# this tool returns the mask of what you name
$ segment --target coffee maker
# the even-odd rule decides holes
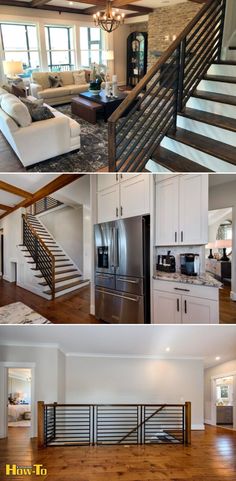
[[[200,273],[200,259],[199,254],[185,253],[187,254],[181,254],[180,257],[180,265],[181,273],[185,275],[194,276],[198,276]]]
[[[156,268],[158,271],[174,273],[176,272],[176,263],[175,258],[172,254],[171,256],[171,251],[169,251],[168,250],[167,255],[158,255],[157,261]]]

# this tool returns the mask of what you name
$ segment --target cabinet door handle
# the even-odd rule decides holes
[[[117,173],[116,175],[116,181],[120,180],[119,179],[119,177]]]
[[[187,315],[187,302],[185,299],[184,304],[185,315],[186,313]]]
[[[181,311],[180,310],[180,302],[178,298],[177,300],[177,312]]]
[[[120,214],[122,218],[123,215],[123,207],[121,205],[120,210]]]
[[[181,232],[181,242],[183,242],[184,238],[184,234],[182,230]]]
[[[175,232],[175,241],[177,244],[177,232]]]
[[[174,290],[179,291],[186,292],[190,292],[190,290],[189,289],[179,288],[174,288]]]
[[[116,211],[116,217],[120,216],[119,215],[119,210],[117,206]]]

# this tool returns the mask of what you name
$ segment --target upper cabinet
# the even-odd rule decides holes
[[[208,175],[196,174],[182,175],[171,177],[156,184],[156,245],[161,246],[188,245],[200,245],[207,244],[208,240]]]
[[[127,218],[150,213],[150,202],[149,198],[150,194],[149,186],[150,178],[149,174],[126,174],[112,175],[113,179],[99,179],[106,176],[106,174],[98,176],[97,195],[97,221],[100,223],[115,220],[119,218]],[[107,177],[111,177],[109,173]]]

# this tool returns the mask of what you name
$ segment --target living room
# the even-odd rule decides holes
[[[15,93],[21,97],[16,108],[22,110],[20,117],[14,115],[5,91],[1,91],[0,128],[2,132],[0,147],[2,172],[32,171],[36,172],[65,171],[92,172],[102,170],[121,170],[178,171],[181,163],[181,171],[234,171],[235,146],[233,136],[235,129],[235,104],[229,97],[229,91],[233,94],[235,71],[233,56],[235,6],[233,1],[212,0],[209,5],[199,2],[178,0],[163,4],[158,0],[125,3],[118,0],[112,4],[80,2],[35,0],[31,1],[3,0],[0,7],[1,40],[0,51],[0,81],[9,91],[14,83]],[[183,31],[187,27],[196,44],[199,34],[196,28],[197,23],[204,18],[206,11],[208,20],[201,33],[201,50],[195,53],[202,63],[193,74],[194,57],[187,66],[195,80],[189,92],[200,84],[201,98],[189,98],[188,110],[182,115],[186,102],[184,98],[178,119],[178,133],[191,132],[191,142],[187,143],[187,138],[166,138],[170,128],[167,116],[171,106],[167,103],[163,109],[168,128],[164,126],[158,132],[160,107],[153,104],[153,92],[146,91],[151,79],[160,84],[157,94],[160,103],[171,92],[176,82],[172,64],[165,55],[171,48],[170,59],[182,40]],[[220,97],[209,106],[209,99],[202,99],[202,90],[209,97],[211,92],[222,96],[222,89],[227,95],[220,109]],[[32,107],[42,109],[46,117],[32,118]],[[121,139],[115,142],[115,129],[119,127],[125,115],[125,121],[120,133]],[[217,30],[217,37],[208,45],[208,38],[212,28]],[[102,14],[95,16],[99,7],[107,18],[110,10],[112,21],[104,20]],[[130,150],[134,150],[136,157],[129,166],[125,161],[130,161]],[[203,148],[201,140],[204,135],[209,137],[207,146]],[[145,114],[147,110],[156,115],[148,120]],[[149,132],[151,121],[157,132]],[[130,67],[134,58],[139,67]],[[140,130],[140,124],[145,124],[146,132]],[[203,58],[207,48],[207,66]],[[27,96],[24,107],[21,99]],[[177,116],[172,111],[171,120]],[[131,137],[135,140],[135,145],[130,142]],[[212,141],[220,139],[219,145]],[[171,86],[167,81],[171,75]],[[137,132],[140,138],[136,142]],[[221,80],[222,88],[218,85]]]

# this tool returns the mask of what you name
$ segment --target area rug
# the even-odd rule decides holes
[[[27,168],[27,171],[34,172],[84,172],[94,172],[108,165],[108,125],[101,119],[99,119],[96,125],[91,124],[72,114],[70,103],[62,106],[57,106],[56,109],[77,121],[81,127],[81,149],[76,151],[61,155],[34,165]]]
[[[8,422],[8,427],[30,427],[31,425],[31,421],[24,420],[20,420],[22,421]]]
[[[2,307],[0,307],[0,324],[50,324],[50,321],[43,317],[39,314],[24,304],[20,302],[16,302]]]

